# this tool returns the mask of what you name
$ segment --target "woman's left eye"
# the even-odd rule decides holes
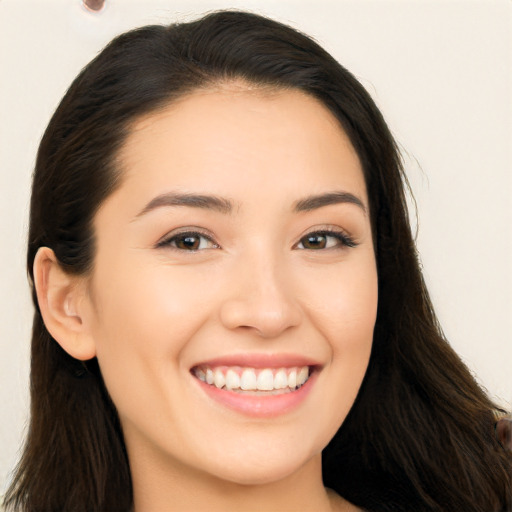
[[[317,232],[312,232],[301,238],[296,247],[300,249],[315,250],[329,249],[339,247],[354,247],[357,245],[352,238],[342,232],[328,231],[319,231]]]
[[[217,248],[219,247],[212,239],[203,234],[195,232],[183,232],[169,237],[158,243],[158,247],[170,247],[179,250],[192,252],[206,249]]]

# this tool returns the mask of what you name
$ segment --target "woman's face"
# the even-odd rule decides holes
[[[164,466],[180,472],[202,473],[239,483],[262,483],[277,480],[319,461],[321,452],[343,422],[356,397],[369,361],[377,304],[377,278],[366,189],[360,162],[348,139],[331,113],[318,101],[298,91],[272,91],[232,85],[194,93],[136,122],[118,158],[124,174],[122,184],[104,203],[95,217],[97,251],[94,270],[88,284],[89,322],[104,380],[119,413],[132,468]]]

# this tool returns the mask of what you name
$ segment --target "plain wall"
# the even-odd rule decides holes
[[[30,181],[38,143],[51,114],[75,75],[113,36],[132,27],[153,23],[189,20],[208,10],[233,7],[244,8],[277,18],[315,37],[318,41],[361,80],[377,102],[404,152],[406,167],[417,202],[419,222],[418,244],[431,296],[448,339],[492,396],[510,409],[512,401],[512,71],[512,2],[508,0],[400,0],[308,0],[201,1],[189,0],[107,0],[105,11],[95,14],[86,11],[79,0],[0,0],[0,300],[0,495],[17,458],[18,448],[25,432],[28,417],[29,347],[32,310],[24,265]],[[412,211],[413,226],[417,219]]]

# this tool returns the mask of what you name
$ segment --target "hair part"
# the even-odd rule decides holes
[[[123,180],[117,156],[134,122],[199,89],[240,82],[260,88],[297,89],[318,99],[338,119],[360,158],[367,186],[378,270],[379,301],[373,348],[368,370],[354,406],[323,455],[324,483],[358,506],[372,512],[439,511],[489,512],[509,510],[512,505],[512,460],[494,437],[495,407],[444,338],[437,321],[421,273],[409,223],[404,188],[405,178],[397,146],[373,100],[355,78],[314,41],[290,27],[257,15],[234,11],[221,11],[189,23],[143,27],[116,37],[74,80],[47,127],[38,152],[32,190],[27,266],[30,277],[37,248],[50,246],[66,272],[85,275],[93,269],[95,249],[93,221],[98,208]],[[128,512],[132,504],[130,470],[119,419],[104,385],[96,358],[83,363],[70,357],[46,331],[33,290],[35,310],[32,338],[30,425],[24,451],[6,498],[7,507],[25,512],[60,510],[79,512],[115,510]]]

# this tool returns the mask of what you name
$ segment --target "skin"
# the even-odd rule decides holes
[[[343,422],[356,397],[369,361],[377,306],[377,276],[366,189],[359,159],[338,122],[320,102],[298,91],[269,90],[233,83],[192,93],[158,112],[137,120],[117,160],[124,174],[122,184],[101,206],[94,221],[98,249],[92,273],[82,279],[62,273],[51,250],[41,248],[35,262],[36,286],[45,322],[55,339],[73,356],[82,359],[97,356],[108,389],[119,412],[132,470],[135,512],[187,510],[358,510],[321,484],[321,452]],[[229,354],[299,354],[321,363],[318,377],[304,401],[293,410],[270,418],[253,418],[212,401],[201,389],[189,370],[199,362]],[[221,196],[232,203],[231,212],[191,206],[160,206],[144,212],[146,206],[156,197],[167,192]],[[304,197],[342,191],[353,195],[362,203],[341,202],[298,212],[293,207]],[[174,237],[180,230],[201,232],[200,247],[190,252]],[[304,236],[327,229],[339,232],[358,244],[351,248],[332,235],[314,238],[312,247]]]

